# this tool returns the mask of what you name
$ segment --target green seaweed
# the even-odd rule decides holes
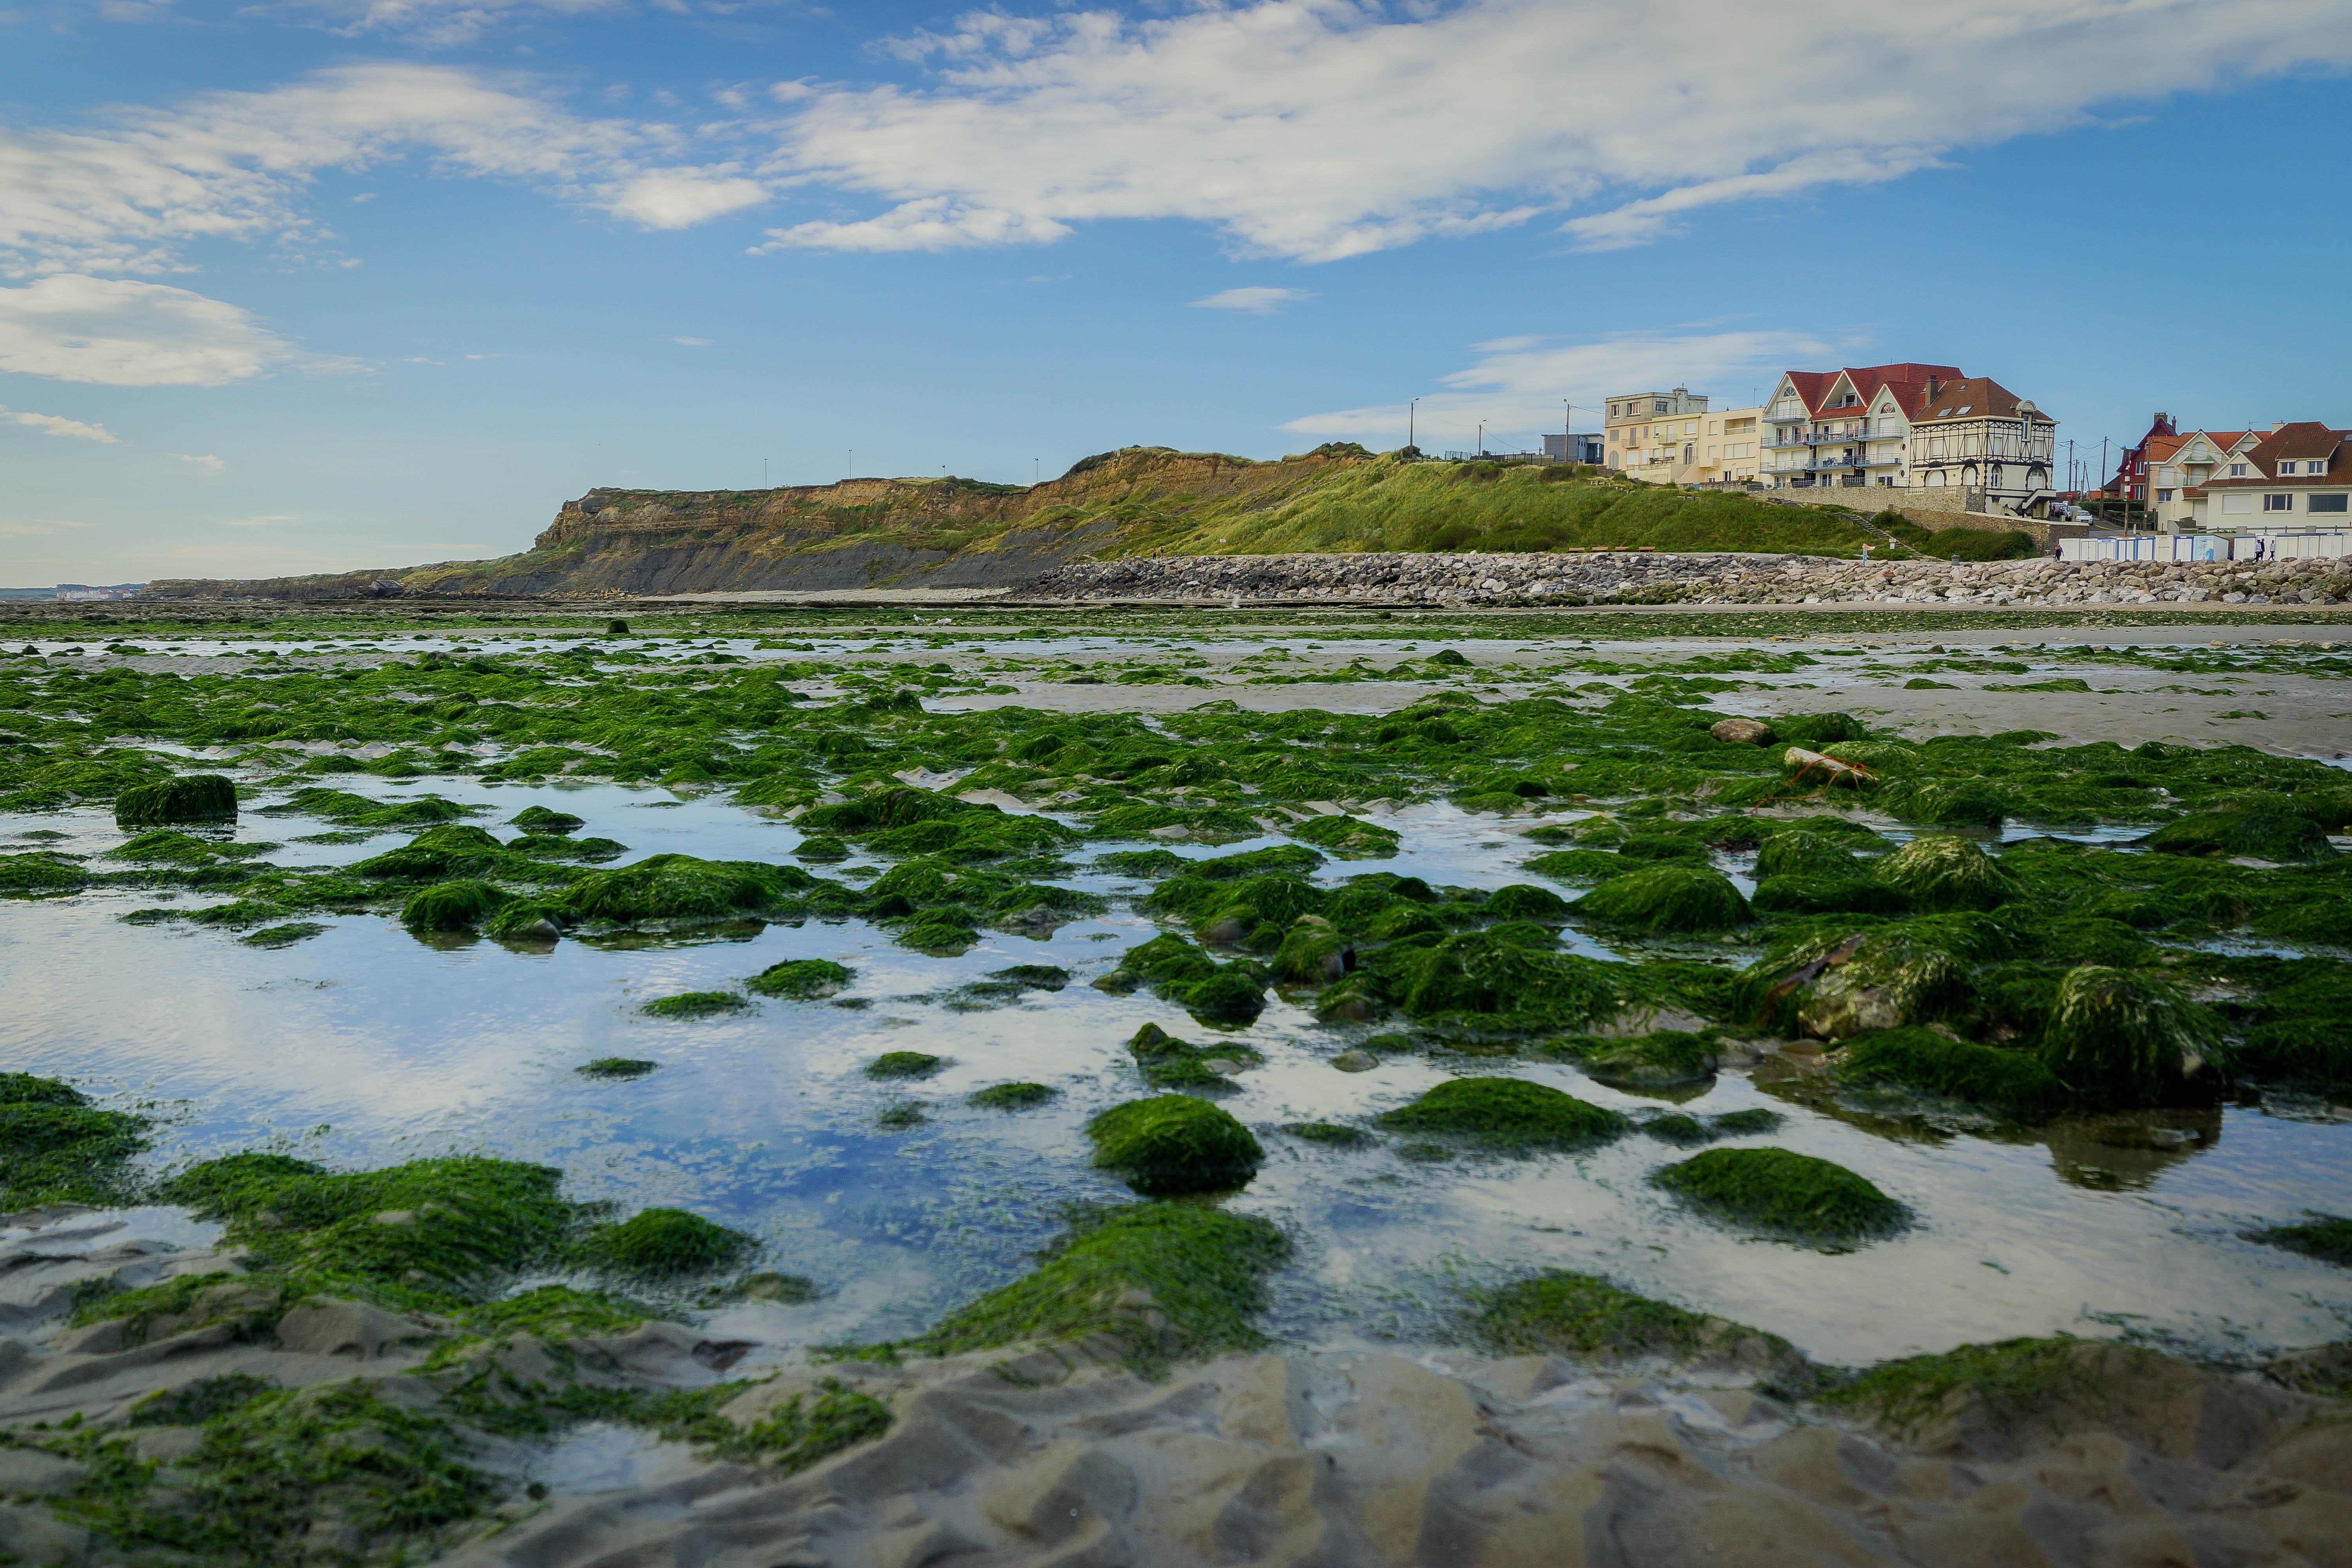
[[[2247,1239],[2292,1250],[2339,1267],[2352,1268],[2352,1218],[2320,1215],[2309,1220],[2291,1225],[2268,1227],[2246,1233]]]
[[[820,999],[835,994],[852,984],[856,972],[832,960],[785,960],[771,966],[744,982],[747,989],[764,996],[800,1000]]]
[[[754,1005],[747,998],[731,992],[705,991],[681,994],[647,1002],[638,1010],[646,1016],[675,1019],[696,1019],[745,1011]]]
[[[1551,1087],[1517,1079],[1483,1077],[1454,1079],[1433,1088],[1410,1103],[1376,1116],[1378,1125],[1399,1131],[1454,1136],[1484,1147],[1513,1151],[1542,1149],[1574,1150],[1605,1142],[1629,1131],[1630,1123],[1620,1114],[1589,1104]]]
[[[1631,1292],[1597,1275],[1551,1268],[1506,1286],[1473,1293],[1470,1330],[1482,1345],[1500,1354],[1561,1353],[1590,1360],[1622,1361],[1657,1357],[1685,1360],[1730,1351],[1744,1340],[1758,1340],[1777,1358],[1796,1359],[1788,1342],[1747,1327]]]
[[[1826,1247],[1849,1247],[1893,1234],[1910,1223],[1909,1210],[1862,1176],[1825,1160],[1775,1148],[1714,1149],[1654,1173],[1651,1179],[1703,1212],[1778,1238]]]
[[[622,1224],[593,1226],[576,1246],[577,1256],[590,1266],[618,1274],[651,1279],[665,1279],[690,1273],[706,1273],[734,1267],[761,1246],[757,1238],[673,1207],[646,1208]]]
[[[1248,1130],[1220,1108],[1183,1094],[1165,1094],[1117,1106],[1097,1115],[1087,1125],[1087,1134],[1096,1146],[1095,1166],[1120,1173],[1133,1190],[1149,1197],[1227,1190],[1247,1184],[1264,1159],[1264,1150]]]
[[[967,1096],[967,1103],[979,1108],[1011,1111],[1033,1109],[1058,1097],[1059,1091],[1049,1086],[1032,1082],[1014,1081],[988,1086]]]
[[[1748,901],[1727,878],[1707,867],[1666,864],[1621,876],[1601,883],[1572,905],[1577,915],[1603,924],[1654,936],[1712,933],[1730,930],[1751,921],[1754,916]]]
[[[234,819],[237,815],[238,798],[234,781],[218,774],[194,774],[128,787],[115,796],[115,814],[118,824],[125,827],[153,824]]]
[[[868,1063],[864,1070],[866,1077],[879,1080],[898,1080],[926,1078],[939,1071],[947,1063],[944,1058],[911,1050],[887,1052]]]

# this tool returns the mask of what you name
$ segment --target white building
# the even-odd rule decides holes
[[[1982,497],[1986,512],[2001,509],[2021,515],[2055,497],[2050,482],[2056,421],[1986,377],[1948,383],[1930,381],[1924,396],[1911,410],[1906,468],[1910,487],[1923,489],[1958,488]]]
[[[2309,422],[2280,424],[2251,447],[2227,456],[2205,484],[2186,489],[2196,529],[2211,531],[2270,531],[2284,528],[2345,528],[2352,525],[2352,452],[2346,448],[2352,433]]]
[[[1906,450],[1912,414],[1935,387],[1965,379],[1957,367],[1905,363],[1823,373],[1785,372],[1762,409],[1764,455],[1759,478],[1772,488],[1849,488],[1899,487],[1908,482]]]

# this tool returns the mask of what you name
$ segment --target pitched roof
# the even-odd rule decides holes
[[[1808,411],[1818,409],[1829,385],[1836,379],[1836,373],[1792,372],[1784,373],[1784,378],[1797,393]]]
[[[2144,453],[2145,460],[2151,464],[2159,463],[2169,459],[2192,439],[2192,436],[2160,436],[2148,437]]]
[[[2253,471],[2246,478],[2216,478],[2206,480],[2206,489],[2242,489],[2282,485],[2341,485],[2352,480],[2352,457],[2343,450],[2352,432],[2336,429],[2316,422],[2300,422],[2281,426],[2242,456]],[[2322,460],[2327,465],[2319,472],[2280,476],[2277,465],[2285,460],[2296,461],[2299,469],[2309,460]]]
[[[1934,398],[1921,397],[1911,416],[1914,423],[1948,418],[2015,416],[2019,411],[2020,398],[1989,378],[1976,377],[1948,384],[1938,384]],[[2054,418],[2038,408],[2031,417],[2055,425]]]

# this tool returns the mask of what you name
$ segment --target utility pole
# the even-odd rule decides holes
[[[2102,437],[2102,454],[2099,470],[2102,476],[2102,489],[2106,482],[2105,477],[2107,473],[2106,451],[2108,444],[2107,438]],[[2103,497],[2100,510],[2101,521],[2106,521],[2106,514]]]
[[[1572,434],[1572,419],[1573,408],[1567,399],[1563,399],[1564,414],[1563,440],[1563,462],[1574,462]]]
[[[1033,488],[1042,482],[1042,473],[1041,459],[1033,457]]]
[[[1415,437],[1415,419],[1417,413],[1417,404],[1419,400],[1417,397],[1409,401],[1408,447],[1417,451]]]
[[[1477,455],[1481,457],[1485,456],[1484,442],[1484,421],[1480,420],[1478,424],[1477,448]]]
[[[770,488],[769,468],[769,459],[763,457],[762,463],[762,489]]]
[[[854,479],[855,472],[854,448],[849,448],[848,453],[848,472],[845,478]]]

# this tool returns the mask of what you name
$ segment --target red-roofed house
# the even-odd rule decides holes
[[[2184,434],[2148,437],[2143,443],[2146,506],[2147,513],[2163,531],[2179,531],[2183,526],[2194,526],[2197,510],[2187,491],[2206,482],[2228,462],[2241,458],[2261,440],[2263,433],[2252,430],[2226,431],[2192,430]]]
[[[2352,433],[2314,422],[2278,424],[2243,450],[2227,456],[2203,485],[2186,488],[2197,527],[2219,531],[2242,530],[2267,531],[2281,528],[2344,528],[2352,523]]]
[[[1823,373],[1785,372],[1764,406],[1766,458],[1760,477],[1773,486],[1862,488],[1898,486],[1904,483],[1905,443],[1909,432],[1909,411],[1927,384],[1963,379],[1958,367],[1905,363]]]

